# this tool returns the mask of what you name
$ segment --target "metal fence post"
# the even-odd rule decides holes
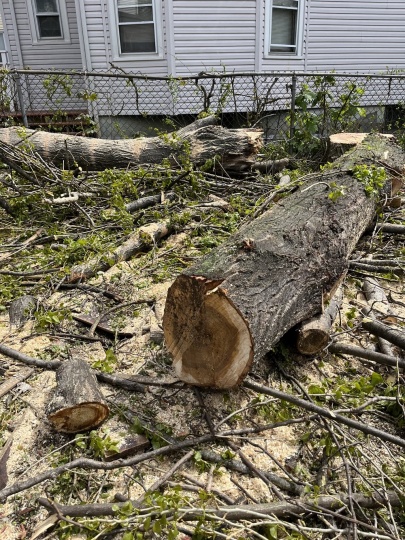
[[[29,127],[28,120],[26,112],[24,100],[22,88],[20,76],[20,74],[14,71],[13,76],[17,91],[18,100],[24,126],[27,128]]]
[[[290,117],[290,139],[291,141],[294,136],[295,126],[295,109],[296,95],[297,77],[295,73],[294,72],[292,76],[291,89],[291,96]]]

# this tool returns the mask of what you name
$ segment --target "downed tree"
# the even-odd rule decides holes
[[[57,387],[47,409],[48,419],[57,431],[67,433],[77,433],[95,428],[105,420],[110,412],[98,386],[96,377],[86,362],[77,357],[62,363],[56,372]]]
[[[324,171],[308,185],[297,191],[248,224],[192,267],[179,275],[168,291],[163,324],[167,347],[171,354],[177,375],[185,382],[206,387],[230,388],[241,382],[248,372],[254,359],[261,359],[287,331],[302,321],[322,311],[323,296],[331,291],[348,266],[348,259],[358,240],[373,219],[383,190],[391,191],[389,182],[362,183],[362,176],[357,174],[359,164],[368,178],[385,177],[385,170],[402,171],[405,158],[403,151],[391,141],[377,135],[371,135],[355,149],[337,160],[332,170]]]
[[[202,164],[216,156],[224,169],[240,171],[249,169],[262,143],[262,130],[250,128],[242,129],[228,129],[215,125],[216,119],[212,116],[194,122],[172,134],[156,137],[119,140],[109,140],[81,137],[59,133],[53,133],[26,129],[23,136],[42,158],[57,165],[64,165],[64,168],[75,168],[79,166],[86,170],[103,170],[107,168],[125,168],[131,165],[161,162],[165,159],[170,159],[176,165],[176,159],[185,152],[194,164]],[[0,129],[0,142],[14,146],[22,143],[21,129],[13,127]],[[0,144],[0,159],[8,152]]]

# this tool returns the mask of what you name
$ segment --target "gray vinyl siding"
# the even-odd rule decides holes
[[[325,71],[333,69],[337,71],[381,72],[387,69],[405,69],[405,0],[364,0],[358,1],[330,0],[311,0],[309,25],[308,30],[308,45],[306,67],[308,71],[318,70]]]
[[[45,39],[43,43],[33,44],[32,31],[29,18],[27,12],[27,7],[26,0],[14,0],[14,7],[17,25],[17,29],[20,43],[23,66],[17,67],[28,67],[34,69],[60,68],[61,69],[80,69],[82,66],[81,54],[79,41],[77,20],[74,0],[66,0],[66,6],[67,10],[70,39],[70,43],[63,42],[56,44],[47,44]]]
[[[4,29],[7,36],[9,47],[9,53],[8,57],[11,67],[20,67],[20,64],[18,50],[19,52],[18,37],[14,29],[13,19],[12,8],[8,0],[2,0],[3,16],[4,14],[3,21]]]
[[[175,65],[176,75],[188,75],[210,70],[243,71],[255,71],[256,21],[256,0],[209,0],[203,1],[173,0],[173,22]]]
[[[168,67],[166,51],[166,35],[164,31],[165,25],[165,7],[166,1],[162,1],[162,28],[157,27],[157,31],[161,33],[161,40],[164,53],[162,58],[134,59],[126,59],[124,56],[118,60],[113,60],[112,47],[111,23],[109,17],[107,2],[104,0],[85,0],[85,12],[91,60],[91,66],[93,70],[104,70],[111,69],[111,62],[128,72],[134,72],[149,75],[159,75],[166,76],[168,73]]]

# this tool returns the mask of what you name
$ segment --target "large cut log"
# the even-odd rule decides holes
[[[35,151],[45,159],[59,165],[63,163],[65,168],[80,166],[86,170],[103,170],[107,168],[125,168],[131,165],[150,163],[159,163],[166,158],[171,159],[174,165],[178,162],[175,160],[185,152],[194,164],[202,164],[216,156],[224,169],[239,171],[250,168],[258,151],[262,144],[262,131],[257,129],[228,129],[214,125],[215,121],[214,116],[197,121],[186,127],[164,137],[156,137],[119,140],[108,140],[80,137],[64,134],[24,129],[24,136]],[[10,145],[21,145],[22,138],[20,128],[0,128],[0,142]],[[5,150],[0,144],[0,157]]]
[[[56,373],[57,387],[47,409],[47,415],[50,422],[57,431],[67,433],[76,433],[92,429],[101,424],[108,417],[109,409],[99,389],[95,375],[85,361],[78,358],[74,358],[63,363],[58,369]]]
[[[192,267],[179,275],[168,291],[163,322],[166,345],[173,357],[174,366],[179,378],[191,384],[220,388],[229,388],[238,384],[248,372],[253,360],[262,358],[286,332],[300,322],[322,311],[323,296],[331,290],[348,266],[348,258],[360,237],[373,219],[378,202],[377,197],[367,195],[363,185],[353,174],[353,168],[358,164],[386,166],[388,170],[402,170],[405,159],[405,153],[391,141],[373,134],[361,145],[335,162],[334,170],[324,172],[290,196],[282,200],[268,211],[248,224]],[[330,197],[338,185],[341,195]]]

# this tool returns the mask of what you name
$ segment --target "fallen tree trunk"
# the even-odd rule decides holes
[[[197,121],[186,127],[164,137],[158,137],[117,140],[109,140],[81,137],[58,133],[51,133],[26,129],[23,136],[41,157],[58,165],[64,164],[64,168],[75,168],[79,165],[85,170],[103,170],[107,168],[125,168],[131,165],[150,163],[159,163],[164,159],[169,159],[176,165],[176,159],[185,152],[194,164],[202,164],[216,156],[223,169],[239,171],[249,169],[254,162],[254,158],[261,146],[262,131],[254,128],[238,129],[229,129],[213,125],[216,121],[213,116]],[[0,128],[0,142],[14,146],[22,143],[22,137],[19,128]],[[0,158],[4,151],[0,146]]]
[[[56,372],[57,386],[52,399],[48,405],[47,412],[48,419],[57,431],[67,433],[76,433],[95,428],[105,420],[109,413],[109,409],[99,389],[95,375],[85,361],[78,358],[74,358],[63,363]]]
[[[353,168],[359,164],[385,166],[390,170],[402,170],[405,159],[405,155],[399,147],[387,139],[375,135],[367,138],[365,143],[336,162],[334,169],[320,174],[312,183],[283,200],[261,216],[247,225],[191,268],[180,274],[168,291],[163,324],[166,343],[172,356],[177,375],[184,381],[196,385],[220,388],[230,388],[240,383],[249,370],[254,358],[261,359],[286,332],[300,322],[322,311],[323,295],[330,291],[347,268],[348,259],[358,240],[373,219],[378,202],[376,197],[367,196],[363,184],[352,175]],[[330,197],[337,185],[343,194],[338,197]]]

